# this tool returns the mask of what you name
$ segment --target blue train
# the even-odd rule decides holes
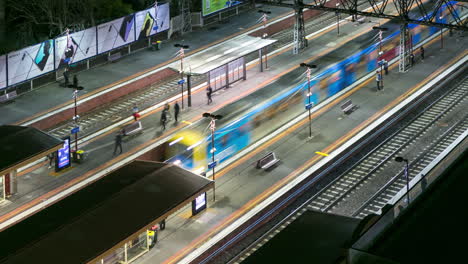
[[[307,95],[307,83],[303,77],[303,69],[299,69],[296,73],[296,85],[290,86],[291,79],[276,82],[276,90],[269,87],[265,88],[222,109],[219,114],[228,116],[229,122],[223,121],[218,121],[214,138],[215,158],[220,164],[228,159],[255,141],[275,129],[265,130],[259,130],[261,124],[269,126],[268,122],[274,119],[275,124],[287,122],[291,115],[288,111],[293,108],[297,111],[303,111],[309,99]],[[399,55],[399,25],[390,22],[385,25],[391,33],[382,39],[381,48],[383,54],[379,57],[379,45],[378,36],[371,36],[371,44],[359,50],[350,56],[346,56],[344,60],[333,64],[311,78],[311,100],[315,105],[327,98],[337,93],[354,82],[357,78],[375,70],[378,66],[378,59],[384,59],[389,61]],[[187,129],[176,133],[166,145],[164,149],[165,154],[164,159],[201,175],[207,171],[207,165],[211,160],[211,139],[209,125],[205,121],[199,129]],[[431,35],[437,33],[439,29],[410,23],[409,28],[411,37],[408,43],[414,45]],[[447,16],[442,16],[436,21],[447,22]],[[370,32],[365,38],[369,39],[369,35],[375,35],[375,32]]]

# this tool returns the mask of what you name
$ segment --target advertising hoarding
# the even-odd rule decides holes
[[[192,215],[195,215],[206,209],[207,205],[206,197],[206,193],[207,192],[203,193],[197,197],[192,202]]]
[[[0,89],[2,89],[6,87],[6,77],[7,79],[6,72],[6,66],[7,68],[6,61],[6,55],[2,55],[1,57],[0,55]]]
[[[130,43],[135,41],[135,13],[130,15],[126,16],[98,26],[97,28],[98,44],[98,53],[100,54]]]
[[[64,142],[62,148],[58,149],[56,155],[56,171],[59,171],[64,169],[70,166],[71,164],[70,144],[70,137],[66,137],[65,139],[64,137]]]
[[[63,36],[55,39],[55,64],[57,69],[69,64],[81,61],[94,56],[97,54],[96,39],[96,27],[92,27],[85,30],[73,33],[68,36]]]
[[[137,39],[141,39],[169,29],[170,19],[169,8],[169,4],[165,3],[157,6],[156,8],[154,7],[136,13],[135,17],[136,23],[136,33]]]
[[[52,71],[54,70],[53,54],[54,42],[53,40],[48,40],[41,43],[8,54],[8,84],[11,85],[16,84]]]
[[[242,1],[224,0],[202,0],[202,15],[205,16],[215,13],[221,10],[236,6],[242,3]]]

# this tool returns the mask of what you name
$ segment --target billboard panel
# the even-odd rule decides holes
[[[205,16],[212,14],[224,9],[232,7],[238,5],[242,3],[242,1],[230,0],[202,0],[202,15]]]
[[[165,3],[157,6],[156,8],[153,7],[136,13],[135,17],[136,23],[136,31],[137,39],[141,39],[169,29],[170,19],[169,8],[169,4]]]
[[[70,37],[64,36],[55,39],[55,50],[56,54],[55,59],[56,60],[55,64],[57,68],[59,68],[65,65],[77,62],[95,56],[97,52],[96,45],[96,27],[92,27],[85,30],[73,33],[68,36]]]
[[[57,172],[68,167],[70,167],[71,163],[70,143],[70,137],[65,137],[64,140],[62,148],[58,149],[56,153],[56,170]]]
[[[100,54],[121,46],[125,45],[134,41],[135,39],[135,24],[134,26],[135,18],[135,13],[130,15],[126,16],[104,24],[102,24],[97,27],[98,43],[98,53]]]
[[[0,89],[5,88],[6,86],[6,77],[7,79],[6,72],[6,55],[2,55],[1,57],[0,55]]]
[[[54,70],[53,53],[54,40],[48,40],[41,43],[8,54],[8,82],[10,86],[20,82],[30,79]]]

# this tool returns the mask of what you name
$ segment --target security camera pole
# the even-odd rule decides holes
[[[261,18],[262,19],[263,27],[263,33],[262,38],[265,39],[268,35],[266,31],[266,26],[267,22],[268,14],[271,14],[271,11],[259,10],[258,11],[258,12],[263,14]],[[267,61],[268,60],[267,55],[267,47],[264,48],[265,56],[265,69],[268,68]]]
[[[178,44],[174,44],[174,47],[179,47],[180,49],[178,53],[178,55],[180,58],[180,79],[178,83],[181,85],[181,105],[183,110],[184,108],[184,103],[183,94],[184,92],[183,85],[185,81],[184,80],[184,72],[183,61],[185,54],[185,53],[184,49],[188,49],[189,47],[188,45]],[[188,96],[190,96],[190,91],[188,91]],[[190,106],[190,103],[187,105]],[[190,89],[190,87],[187,88]],[[190,99],[191,98],[187,99],[190,100]]]
[[[311,102],[311,96],[312,96],[310,83],[311,73],[311,69],[313,68],[317,68],[317,66],[315,65],[310,65],[305,63],[301,63],[300,66],[303,67],[307,67],[307,72],[306,70],[308,82],[308,95],[307,93],[308,99],[308,104],[306,105],[306,109],[308,109],[309,125],[309,139],[312,138],[311,118],[311,109],[313,105],[313,102]]]
[[[212,155],[212,163],[208,164],[209,165],[207,166],[212,168],[212,176],[214,183],[215,181],[215,168],[216,164],[215,159],[215,152],[216,150],[214,145],[214,141],[215,123],[216,120],[219,120],[223,117],[220,115],[214,115],[210,113],[203,113],[203,115],[202,116],[206,118],[211,118],[210,124],[211,136],[211,151],[210,151]],[[213,186],[213,199],[215,202],[215,183]]]
[[[373,29],[375,30],[379,30],[379,45],[378,60],[378,64],[380,68],[381,81],[380,81],[382,89],[383,89],[384,85],[383,78],[383,62],[384,64],[382,57],[383,54],[382,47],[383,31],[387,31],[388,29],[389,28],[377,26],[379,27],[374,26]]]

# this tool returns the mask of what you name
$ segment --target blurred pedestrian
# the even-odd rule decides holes
[[[411,53],[410,56],[410,63],[411,65],[409,66],[413,66],[415,63],[415,57],[413,53]]]
[[[162,127],[164,128],[162,129],[163,131],[166,129],[167,115],[166,110],[163,110],[161,114],[160,122]]]
[[[208,104],[207,102],[208,105],[212,103],[212,93],[213,91],[211,87],[209,86],[207,89],[207,93],[205,94],[207,94]]]
[[[175,123],[179,122],[178,121],[178,117],[180,110],[180,105],[179,107],[177,100],[174,105],[174,113]]]
[[[119,154],[123,153],[122,152],[122,136],[123,138],[121,131],[120,131],[116,134],[115,139],[115,145],[113,155],[115,155],[117,151],[118,148],[120,150]]]
[[[139,110],[136,104],[135,104],[132,109],[132,116],[133,116],[135,121],[139,121],[138,120],[140,117]]]
[[[63,73],[64,79],[64,83],[65,81],[64,86],[67,87],[68,87],[70,81],[69,79],[69,75],[70,73],[68,67],[66,67]]]
[[[420,50],[421,60],[424,61],[425,55],[425,51],[422,45],[420,48]]]
[[[78,80],[77,75],[74,75],[73,80],[73,88],[78,88]]]
[[[54,153],[51,153],[48,155],[47,156],[49,163],[48,169],[49,167],[49,170],[52,166],[54,161],[55,156]]]
[[[388,61],[384,60],[383,62],[383,66],[385,74],[386,75],[388,75]]]

